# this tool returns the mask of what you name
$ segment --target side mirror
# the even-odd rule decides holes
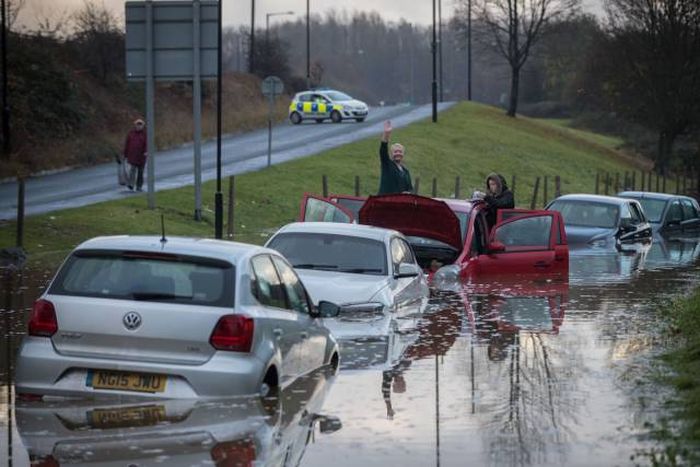
[[[327,301],[320,301],[317,307],[317,316],[323,318],[327,318],[338,317],[340,310],[340,306],[334,303]]]
[[[342,423],[339,418],[335,416],[325,415],[314,415],[314,421],[318,421],[319,429],[320,433],[325,434],[329,434],[337,431],[342,428]]]
[[[490,243],[489,242],[488,248],[487,248],[490,253],[495,253],[504,252],[506,249],[505,245],[502,242],[498,241],[494,241]]]
[[[635,230],[636,226],[633,222],[631,218],[622,218],[620,221],[620,228],[621,232],[625,233],[628,232]]]
[[[416,277],[420,275],[421,271],[419,267],[415,264],[405,263],[400,263],[398,270],[394,275],[395,278]]]

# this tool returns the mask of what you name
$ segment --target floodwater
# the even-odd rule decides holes
[[[81,464],[94,465],[223,465],[384,466],[458,466],[465,465],[530,466],[651,465],[650,452],[659,449],[650,435],[650,428],[664,411],[660,404],[664,389],[645,384],[643,377],[662,346],[657,309],[700,284],[700,243],[696,240],[658,241],[636,252],[607,254],[573,253],[569,283],[507,279],[494,284],[439,284],[423,317],[385,337],[342,342],[341,367],[337,374],[322,369],[295,382],[270,402],[256,398],[219,401],[105,402],[13,403],[11,362],[24,332],[25,317],[53,271],[4,272],[2,287],[0,419],[0,458],[16,466]]]

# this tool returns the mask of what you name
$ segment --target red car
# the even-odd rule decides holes
[[[407,236],[419,263],[427,273],[433,273],[443,265],[456,264],[461,280],[488,274],[541,274],[568,279],[569,254],[562,216],[556,211],[512,209],[498,211],[497,222],[490,230],[487,226],[485,214],[488,206],[481,200],[436,199],[410,194],[397,194],[373,196],[366,198],[342,195],[332,195],[327,198],[305,193],[301,206],[300,221],[352,222],[397,230]]]

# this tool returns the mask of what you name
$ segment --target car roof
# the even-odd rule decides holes
[[[639,199],[656,199],[660,200],[679,199],[693,199],[686,196],[663,193],[651,192],[629,191],[618,193],[618,197],[623,197]]]
[[[167,241],[161,242],[161,236],[135,236],[122,235],[118,236],[106,236],[93,238],[80,244],[75,250],[119,250],[149,252],[166,253],[227,260],[232,263],[236,263],[241,258],[257,252],[268,252],[273,251],[261,246],[229,241],[201,238],[172,236],[166,237]]]
[[[333,222],[294,222],[286,225],[279,229],[275,235],[282,233],[317,233],[342,235],[383,241],[393,236],[403,236],[399,231],[360,224],[341,223]]]
[[[558,197],[551,202],[553,203],[560,200],[565,201],[583,201],[596,202],[610,204],[621,205],[630,201],[631,200],[627,198],[623,198],[615,196],[600,195],[586,194],[569,194]]]

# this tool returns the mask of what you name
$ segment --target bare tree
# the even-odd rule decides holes
[[[520,73],[531,53],[533,47],[541,37],[545,30],[548,23],[555,19],[559,20],[567,18],[577,13],[580,0],[474,0],[479,21],[485,25],[489,33],[487,40],[491,41],[500,55],[504,57],[508,63],[511,73],[510,95],[507,115],[514,117],[517,111],[520,81]],[[464,4],[468,0],[459,0]]]
[[[656,131],[658,135],[658,146],[655,159],[657,172],[665,173],[672,155],[674,143],[678,137],[700,122],[700,2],[693,0],[608,0],[606,5],[612,37],[607,53],[615,55],[615,69],[609,81],[613,103],[617,109],[630,118]]]

